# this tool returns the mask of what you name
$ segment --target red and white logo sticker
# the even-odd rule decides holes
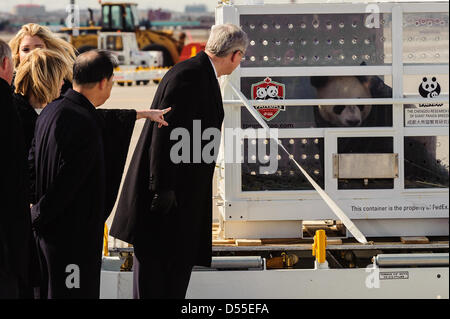
[[[271,78],[267,77],[264,81],[259,82],[252,85],[251,91],[251,95],[253,100],[283,100],[285,97],[285,85],[277,82],[273,82]],[[274,119],[278,115],[280,111],[285,111],[285,105],[272,105],[268,106],[262,105],[256,105],[255,108],[263,117],[267,121]]]

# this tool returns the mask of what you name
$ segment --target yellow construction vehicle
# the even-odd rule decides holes
[[[91,16],[89,26],[78,28],[78,35],[72,35],[73,28],[62,28],[61,31],[65,34],[69,41],[80,53],[97,48],[98,42],[98,37],[100,32],[134,32],[136,35],[136,39],[140,50],[145,51],[160,51],[163,56],[163,66],[168,67],[174,65],[179,61],[181,52],[184,46],[186,36],[182,32],[176,40],[172,31],[158,31],[140,28],[137,7],[137,3],[111,2],[106,2],[101,4],[101,21],[98,27],[94,24],[92,10],[90,10]]]

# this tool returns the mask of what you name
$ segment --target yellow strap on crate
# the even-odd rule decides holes
[[[103,250],[104,256],[109,256],[108,242],[108,238],[109,232],[107,224],[105,222],[104,231],[104,245]]]
[[[314,242],[312,246],[312,252],[313,256],[315,256],[318,263],[324,263],[326,260],[326,250],[327,242],[326,237],[325,230],[317,230],[315,235],[314,238]]]

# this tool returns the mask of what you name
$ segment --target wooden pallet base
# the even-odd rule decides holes
[[[424,248],[428,247],[433,248],[448,248],[449,244],[448,237],[443,236],[430,238],[422,236],[416,237],[408,237],[370,238],[370,245],[363,245],[359,243],[353,238],[339,238],[327,237],[327,245],[330,249],[365,248],[381,248],[393,249],[397,248],[401,249],[408,248]],[[213,250],[226,250],[227,247],[234,247],[237,249],[241,248],[246,250],[254,248],[263,249],[265,248],[270,249],[282,248],[291,249],[310,249],[313,242],[313,238],[283,238],[267,239],[263,238],[259,239],[244,239],[246,238],[231,239],[221,238],[220,228],[218,224],[213,224],[213,239],[212,237]]]
[[[213,246],[236,246],[240,247],[245,246],[254,246],[275,245],[287,245],[304,244],[313,243],[313,239],[304,239],[280,238],[278,239],[213,239]],[[342,244],[342,239],[327,239],[327,245],[338,245]]]
[[[426,237],[400,237],[401,242],[405,244],[426,244],[430,242],[430,240]]]

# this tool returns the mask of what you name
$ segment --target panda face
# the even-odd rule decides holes
[[[256,94],[256,98],[259,99],[265,99],[267,97],[267,93],[266,88],[260,87],[258,88],[257,89]]]
[[[346,127],[354,127],[361,126],[363,120],[367,117],[371,110],[372,106],[370,105],[338,105],[336,106],[320,106],[319,110],[321,114],[326,112],[329,113],[331,108],[333,115],[328,114],[322,115],[329,118],[331,124],[335,126]]]
[[[268,98],[277,98],[278,96],[278,88],[275,86],[270,86],[267,88],[267,92]]]
[[[361,105],[319,105],[319,113],[322,118],[333,126],[344,127],[354,127],[361,126],[370,113],[373,106],[360,104]],[[318,98],[323,99],[337,99],[370,98],[371,96],[368,88],[362,84],[356,77],[333,77],[328,81],[326,85],[317,89]]]

